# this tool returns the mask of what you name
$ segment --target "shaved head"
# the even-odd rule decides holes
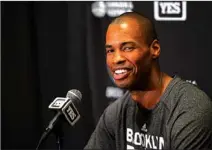
[[[116,18],[112,21],[110,25],[117,24],[122,24],[126,23],[130,20],[135,20],[137,23],[139,27],[139,32],[141,32],[137,34],[142,35],[145,40],[146,44],[149,45],[151,44],[153,40],[157,39],[157,35],[154,25],[151,20],[143,15],[140,14],[136,12],[128,12],[126,13],[125,13]],[[133,29],[133,26],[132,27]]]

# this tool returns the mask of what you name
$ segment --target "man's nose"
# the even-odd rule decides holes
[[[120,51],[116,51],[113,59],[113,63],[116,64],[121,64],[125,62],[126,60],[126,59]]]

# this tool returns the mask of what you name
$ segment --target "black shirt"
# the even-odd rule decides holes
[[[129,92],[127,92],[120,98],[106,108],[99,121],[90,139],[84,149],[115,149],[119,150],[130,149],[198,149],[212,149],[212,102],[208,96],[201,90],[197,87],[180,79],[177,75],[169,84],[166,89],[160,100],[154,108],[154,109],[149,110],[139,107],[137,103],[132,100]]]

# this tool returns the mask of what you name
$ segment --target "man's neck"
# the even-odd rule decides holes
[[[160,100],[161,95],[163,94],[165,90],[172,78],[164,73],[160,72],[156,74],[149,79],[149,86],[151,86],[146,88],[149,90],[134,90],[130,92],[131,94],[132,99],[137,102],[143,107],[148,109],[152,109]]]

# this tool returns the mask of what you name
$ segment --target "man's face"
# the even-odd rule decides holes
[[[142,34],[141,29],[135,21],[129,21],[119,24],[111,24],[108,29],[107,31],[106,38],[106,61],[111,74],[114,79],[114,80],[118,87],[128,89],[133,89],[139,87],[142,83],[142,82],[147,75],[150,70],[151,66],[152,59],[151,58],[150,50],[144,39],[144,35]]]

